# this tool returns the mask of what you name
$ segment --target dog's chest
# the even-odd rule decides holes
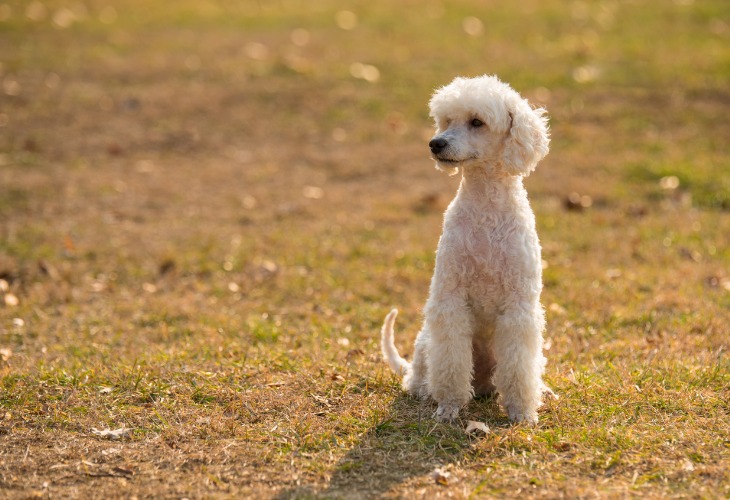
[[[472,267],[471,271],[487,271],[502,264],[510,245],[509,238],[514,232],[513,227],[505,234],[506,222],[484,217],[477,219],[457,216],[446,220],[442,237],[439,243],[439,254],[443,254],[444,258],[454,259]]]
[[[441,264],[446,272],[458,274],[460,284],[470,288],[474,286],[491,290],[519,278],[530,278],[539,273],[540,257],[539,244],[534,226],[534,219],[528,220],[515,213],[484,212],[478,213],[450,209],[445,216],[444,229],[437,253],[437,267]]]

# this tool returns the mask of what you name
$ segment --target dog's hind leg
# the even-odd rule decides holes
[[[428,366],[428,353],[430,348],[431,336],[429,331],[425,325],[419,334],[418,334],[415,341],[414,357],[409,370],[403,380],[403,387],[409,394],[423,398],[428,396],[427,380]]]

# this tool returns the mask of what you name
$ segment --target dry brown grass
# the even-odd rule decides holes
[[[0,242],[0,428],[0,497],[303,497],[676,496],[721,497],[730,495],[730,366],[727,355],[730,314],[730,235],[728,157],[728,9],[724,2],[521,2],[519,7],[461,2],[442,9],[436,4],[370,2],[366,4],[187,2],[126,2],[110,9],[99,1],[0,4]],[[425,104],[432,89],[456,75],[496,72],[535,102],[546,104],[552,117],[553,151],[528,181],[546,259],[544,302],[548,312],[548,382],[561,397],[543,407],[539,427],[510,426],[494,400],[475,400],[455,426],[434,424],[432,404],[407,398],[379,358],[377,332],[384,313],[395,304],[401,309],[400,349],[408,352],[428,286],[443,210],[459,181],[434,171],[423,146],[430,131]],[[350,76],[353,61],[376,66],[381,78],[373,84]],[[357,13],[358,25],[350,31],[337,27],[336,13],[345,9]],[[478,37],[465,35],[461,22],[471,15],[484,21]],[[477,436],[463,432],[468,419],[487,422],[492,432]],[[91,429],[132,429],[120,441],[96,436]],[[431,475],[437,467],[451,475],[440,485]]]

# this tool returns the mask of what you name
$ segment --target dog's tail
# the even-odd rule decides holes
[[[405,375],[410,368],[410,364],[405,359],[401,357],[394,343],[394,325],[398,310],[394,308],[390,312],[386,317],[381,332],[381,345],[384,358],[392,370],[396,373],[401,376]]]

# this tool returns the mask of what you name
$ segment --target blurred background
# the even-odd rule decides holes
[[[641,252],[662,256],[676,238],[659,219],[683,213],[691,245],[682,247],[691,260],[728,256],[722,245],[708,236],[702,244],[699,230],[726,220],[730,201],[727,148],[730,65],[728,6],[724,0],[459,2],[187,1],[176,2],[20,1],[0,3],[0,217],[3,241],[0,269],[9,284],[23,273],[37,274],[36,260],[65,270],[71,281],[140,280],[155,288],[161,269],[187,274],[220,272],[227,288],[226,272],[243,272],[238,281],[251,281],[245,272],[277,274],[282,265],[319,268],[331,248],[334,260],[349,260],[348,238],[402,236],[396,254],[402,257],[416,244],[414,261],[429,260],[443,210],[458,182],[433,172],[426,145],[433,132],[426,106],[432,91],[458,75],[497,74],[536,105],[548,108],[552,131],[552,152],[528,182],[543,230],[554,231],[556,244],[586,249],[597,239],[621,248],[626,259]],[[402,215],[411,212],[425,229],[410,230]],[[297,234],[306,255],[288,252]],[[605,265],[615,269],[627,264],[613,254]],[[391,234],[384,222],[392,219],[404,226]],[[636,222],[657,217],[644,234]],[[565,212],[593,214],[562,221]],[[635,227],[633,238],[620,232],[626,225]]]

